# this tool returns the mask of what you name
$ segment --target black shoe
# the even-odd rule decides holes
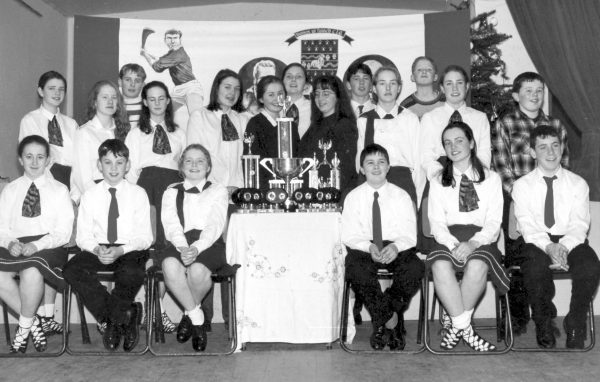
[[[205,324],[203,325],[192,325],[192,346],[195,351],[205,351],[207,344],[207,339],[206,328]]]
[[[555,335],[558,330],[551,319],[547,319],[541,322],[536,323],[536,339],[539,347],[543,349],[550,349],[556,347],[556,335]]]
[[[178,343],[184,343],[189,340],[189,339],[192,335],[192,331],[193,327],[192,323],[188,315],[183,315],[183,316],[178,326],[177,331],[177,335],[176,335]]]
[[[387,343],[390,350],[395,351],[400,351],[404,350],[406,342],[404,333],[399,323],[394,329],[388,329],[388,333],[389,335]]]
[[[126,321],[122,325],[124,341],[123,342],[123,349],[125,352],[129,352],[133,350],[138,343],[139,339],[139,331],[142,308],[142,304],[138,302],[132,304],[130,308],[125,312],[126,317]]]
[[[371,335],[370,339],[370,343],[371,347],[375,350],[383,350],[386,344],[386,341],[384,337],[385,333],[385,327],[383,326],[379,326],[381,327],[376,328]]]
[[[523,321],[515,318],[512,318],[512,323],[513,335],[518,336],[522,335],[527,333],[527,321]]]
[[[563,327],[566,333],[566,348],[573,349],[583,349],[586,336],[586,329],[585,324],[582,328],[580,327],[573,326],[570,320],[568,314],[563,321]]]
[[[119,326],[111,321],[108,321],[103,336],[103,343],[105,348],[110,351],[115,351],[119,346],[121,338],[121,334]]]

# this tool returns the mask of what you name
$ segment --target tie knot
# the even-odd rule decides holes
[[[387,114],[382,118],[385,119],[394,119],[394,116],[393,115],[388,113],[389,114]]]
[[[543,177],[545,181],[547,184],[548,185],[552,184],[552,182],[556,179],[557,179],[556,175],[555,175],[551,177],[547,177],[545,176]]]
[[[379,194],[376,190],[374,193],[374,199],[377,200],[379,196]]]
[[[450,118],[450,122],[462,122],[462,117],[459,111],[457,110],[455,110],[451,116]]]
[[[162,125],[160,124],[156,124],[155,128],[156,130],[163,129]]]
[[[196,194],[200,193],[200,190],[195,186],[190,188],[184,191],[187,193],[191,193]]]
[[[111,187],[110,186],[109,191],[111,195],[111,196],[115,196],[116,192],[117,189],[113,187]]]

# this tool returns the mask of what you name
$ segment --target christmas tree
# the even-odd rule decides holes
[[[471,106],[476,109],[485,112],[491,122],[508,109],[512,107],[511,85],[500,85],[494,81],[493,76],[507,81],[505,69],[506,64],[501,58],[502,51],[497,46],[512,36],[506,34],[498,33],[496,29],[497,19],[491,15],[495,14],[495,10],[478,15],[471,20],[470,34],[471,46]]]

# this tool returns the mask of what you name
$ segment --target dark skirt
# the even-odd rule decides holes
[[[34,267],[39,270],[42,275],[47,282],[58,289],[64,288],[66,284],[62,273],[62,269],[68,259],[68,252],[64,247],[41,250],[28,257],[23,256],[13,257],[6,248],[0,248],[0,271],[7,272],[19,272],[30,267]],[[19,238],[19,242],[26,243],[36,241],[44,235],[35,236]]]
[[[179,171],[155,166],[151,166],[143,168],[138,179],[137,184],[145,190],[149,198],[150,204],[156,206],[162,204],[162,195],[169,185],[183,181]],[[157,217],[159,221],[161,217]]]
[[[510,282],[505,269],[502,265],[502,255],[495,242],[487,245],[482,245],[469,255],[466,261],[462,263],[455,259],[451,252],[446,246],[436,243],[426,259],[426,263],[427,269],[431,269],[431,265],[436,261],[441,260],[450,261],[457,272],[463,272],[468,261],[475,259],[481,260],[487,263],[491,280],[500,295],[504,295],[509,289]],[[450,232],[461,242],[469,240],[473,235],[481,230],[481,227],[470,225],[455,225],[449,227]]]
[[[225,250],[225,244],[221,237],[219,237],[214,244],[199,254],[193,263],[199,263],[205,266],[213,273],[214,273],[223,267],[227,265]],[[162,263],[166,258],[173,257],[180,261],[183,265],[179,251],[170,243],[165,249],[156,252],[153,258],[155,261],[155,265],[162,267]],[[199,236],[201,231],[197,230],[186,232],[186,238],[189,244],[195,242]]]

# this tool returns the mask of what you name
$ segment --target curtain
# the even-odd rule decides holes
[[[565,111],[581,133],[581,146],[571,148],[580,151],[581,155],[573,164],[572,170],[585,178],[590,187],[590,200],[600,201],[600,11],[600,1],[594,0],[507,0],[507,4],[524,44],[538,71],[544,78],[552,94],[558,98]]]

